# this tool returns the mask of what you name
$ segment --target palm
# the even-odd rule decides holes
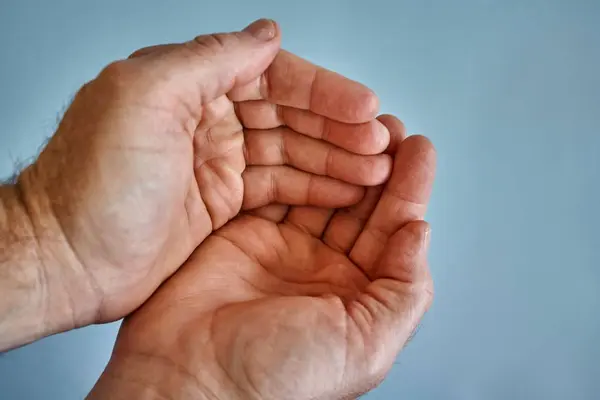
[[[204,342],[209,345],[200,350],[203,354],[191,360],[173,361],[191,371],[200,362],[203,368],[218,376],[225,371],[246,395],[258,398],[313,398],[324,389],[332,390],[341,387],[343,374],[355,375],[364,373],[350,369],[361,364],[347,360],[348,355],[357,361],[366,355],[354,353],[358,349],[349,346],[345,304],[364,289],[370,281],[345,254],[335,251],[318,239],[289,223],[276,223],[249,215],[245,215],[229,223],[215,235],[208,238],[186,265],[150,303],[127,323],[127,328],[163,337],[176,325],[182,331],[200,333],[182,336],[181,346],[192,349]],[[171,323],[159,326],[150,322],[159,312]],[[240,349],[245,349],[243,356],[249,363],[239,368]],[[294,377],[292,385],[281,386],[290,376]],[[142,344],[149,339],[138,337],[132,340]],[[332,381],[331,369],[338,371]],[[199,288],[194,282],[207,282]],[[172,357],[167,349],[165,357]]]
[[[412,331],[428,304],[428,279],[423,278],[423,266],[414,266],[416,272],[396,271],[401,267],[411,270],[409,264],[420,263],[415,235],[422,227],[405,223],[422,214],[432,174],[431,148],[418,138],[404,142],[396,158],[395,173],[380,199],[377,189],[371,189],[364,201],[349,212],[340,211],[332,215],[332,210],[296,207],[286,212],[276,207],[236,218],[206,240],[176,275],[150,299],[146,305],[124,323],[113,357],[143,357],[145,361],[168,360],[168,365],[195,377],[194,382],[225,382],[218,390],[224,391],[226,398],[304,399],[339,398],[361,394],[378,382],[391,364],[396,353]],[[340,230],[356,232],[357,237],[349,242],[336,233]],[[382,240],[390,242],[391,249],[384,252],[377,249]],[[373,232],[389,232],[390,238],[376,237]],[[389,212],[399,207],[401,214],[390,218]],[[197,390],[216,392],[215,388],[208,385]],[[355,227],[348,226],[349,216],[354,217]],[[409,197],[401,201],[397,198],[402,191]],[[398,315],[386,315],[390,308]],[[406,227],[397,233],[398,225]],[[409,167],[417,171],[405,171]]]
[[[364,86],[324,70],[286,52],[280,52],[268,69],[269,93],[264,95],[262,75],[232,88],[227,93],[209,92],[199,95],[189,90],[191,79],[188,72],[172,71],[165,54],[190,58],[190,50],[181,45],[165,45],[137,53],[129,60],[114,64],[82,90],[65,116],[57,134],[37,163],[37,174],[42,180],[62,229],[83,268],[96,294],[99,322],[120,318],[139,306],[166,278],[175,271],[210,233],[222,226],[242,209],[252,209],[274,202],[334,207],[351,204],[360,198],[363,190],[356,185],[373,185],[385,181],[390,169],[390,159],[384,155],[357,155],[380,153],[390,139],[387,131],[374,118],[377,104],[373,93]],[[317,196],[323,186],[335,188],[330,196]],[[328,133],[327,140],[320,140],[325,128]],[[311,93],[307,86],[326,94]],[[345,101],[332,103],[339,96]],[[177,77],[165,81],[164,76]]]

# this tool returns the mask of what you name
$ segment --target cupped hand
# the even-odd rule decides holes
[[[158,286],[182,264],[202,240],[241,211],[275,203],[337,207],[359,202],[364,190],[357,185],[376,185],[386,180],[391,169],[391,158],[381,154],[390,139],[386,128],[374,119],[378,105],[376,96],[367,88],[279,49],[280,33],[273,21],[260,20],[238,33],[201,36],[187,43],[156,46],[139,50],[128,59],[113,63],[80,90],[56,132],[36,162],[19,176],[19,186],[39,238],[45,269],[45,293],[51,293],[43,301],[45,309],[68,313],[69,320],[60,322],[63,326],[46,328],[50,332],[121,318],[142,304]],[[45,316],[51,325],[61,319]]]
[[[110,364],[90,396],[100,398],[109,393],[132,395],[141,391],[158,398],[257,399],[332,399],[353,398],[378,385],[432,301],[432,284],[426,261],[429,227],[423,220],[434,174],[435,154],[430,142],[423,137],[414,136],[402,141],[396,152],[393,173],[385,188],[370,188],[360,204],[347,209],[335,210],[322,208],[270,206],[253,213],[244,213],[207,238],[186,263],[146,304],[123,322]],[[404,133],[401,122],[385,115],[382,119],[397,139]]]

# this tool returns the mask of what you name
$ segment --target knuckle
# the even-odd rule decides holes
[[[154,97],[153,95],[157,90],[161,82],[153,79],[149,79],[143,68],[138,68],[138,63],[131,63],[130,60],[120,60],[111,63],[104,68],[93,82],[94,89],[95,93],[100,94],[106,98],[113,101],[124,102],[134,100],[141,102]]]
[[[96,79],[96,81],[106,89],[111,90],[117,90],[121,91],[129,85],[126,84],[130,81],[131,71],[130,66],[124,60],[120,60],[111,63],[102,70]]]
[[[108,79],[113,80],[117,80],[123,77],[126,71],[125,64],[124,60],[119,60],[111,63],[106,66],[101,72],[99,77]]]
[[[234,36],[230,34],[209,34],[195,37],[191,42],[191,48],[194,52],[203,56],[213,56],[219,54],[223,52],[225,48],[229,47]]]

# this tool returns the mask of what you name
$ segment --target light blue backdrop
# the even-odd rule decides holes
[[[283,28],[285,48],[370,85],[382,98],[382,111],[398,114],[411,131],[430,135],[439,150],[439,171],[429,216],[433,226],[432,266],[437,298],[416,339],[402,354],[388,379],[368,399],[499,399],[600,399],[600,186],[600,1],[501,0],[457,1],[166,1],[0,0],[0,175],[9,175],[15,160],[30,157],[55,127],[57,116],[81,84],[95,75],[105,64],[147,44],[185,40],[200,33],[236,29],[261,16],[276,18]],[[112,324],[60,335],[0,356],[0,397],[4,399],[77,399],[86,395],[108,358],[118,325]]]

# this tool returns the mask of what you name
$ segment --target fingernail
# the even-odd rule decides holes
[[[243,30],[249,33],[257,39],[261,41],[269,41],[276,37],[277,31],[276,25],[273,20],[268,19],[259,19],[248,26]]]

